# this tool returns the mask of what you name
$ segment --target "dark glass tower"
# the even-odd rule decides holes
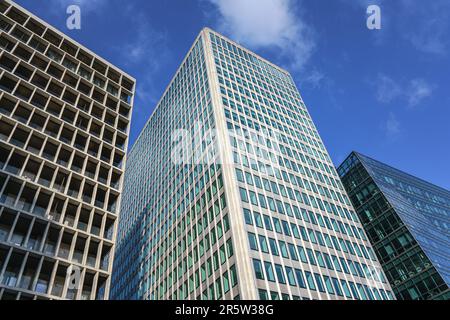
[[[427,182],[355,152],[354,152],[338,167],[338,172],[372,244],[398,299],[450,299],[450,231],[450,192]]]

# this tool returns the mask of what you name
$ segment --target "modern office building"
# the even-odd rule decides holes
[[[289,73],[209,29],[204,29],[195,41],[129,154],[126,173],[111,293],[112,299],[393,299],[390,287],[363,230],[310,116]]]
[[[450,192],[403,172],[358,153],[354,152],[342,163],[338,170],[344,185],[372,245],[397,298],[409,300],[414,299],[450,299]]]
[[[0,299],[107,299],[109,292],[118,216],[134,88],[134,79],[14,3],[1,0],[0,5]]]

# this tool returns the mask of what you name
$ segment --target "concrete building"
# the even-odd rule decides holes
[[[109,294],[115,238],[128,140],[129,127],[135,83],[134,79],[13,2],[1,0],[0,5],[0,299],[107,299]]]
[[[111,294],[112,299],[392,299],[393,295],[378,261],[290,74],[232,41],[209,29],[204,29],[197,38],[166,90],[129,154],[126,173]]]

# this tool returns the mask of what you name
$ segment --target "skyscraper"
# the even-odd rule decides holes
[[[289,73],[211,30],[205,28],[195,41],[129,154],[126,173],[111,294],[113,299],[390,299],[392,295],[381,268],[342,186],[334,167]]]
[[[0,299],[106,299],[109,293],[118,211],[120,200],[134,88],[134,79],[11,1],[0,1],[0,295]]]
[[[344,185],[355,208],[397,298],[402,299],[450,299],[450,231],[450,192],[396,169],[358,153],[354,152],[341,164],[338,170]]]

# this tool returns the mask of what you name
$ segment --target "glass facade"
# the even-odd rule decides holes
[[[353,152],[338,169],[341,179],[358,214],[397,298],[402,299],[450,299],[450,239],[449,235],[450,221],[450,192],[358,153]]]
[[[379,263],[300,95],[289,73],[209,29],[204,29],[187,55],[134,146],[128,158],[113,278],[112,297],[117,299],[393,299],[391,289]],[[178,147],[173,133],[180,130],[182,134],[176,136],[189,146],[190,153],[183,152],[181,163],[174,162],[174,151]]]

